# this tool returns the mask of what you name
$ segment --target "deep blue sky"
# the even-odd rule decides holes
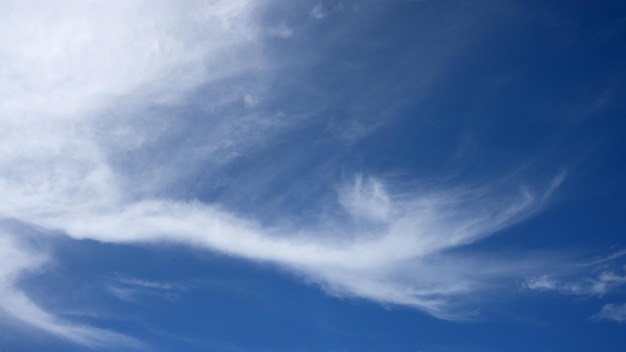
[[[136,351],[312,352],[369,351],[456,352],[475,351],[624,351],[626,347],[626,120],[626,3],[619,1],[440,1],[428,0],[288,2],[220,1],[42,2],[32,0],[0,4],[0,196],[4,199],[0,208],[0,351]]]

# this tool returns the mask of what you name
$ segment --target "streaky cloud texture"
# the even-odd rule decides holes
[[[193,1],[150,1],[74,2],[11,1],[0,4],[3,19],[0,24],[0,52],[2,70],[0,74],[0,192],[3,198],[0,213],[3,218],[30,220],[31,216],[49,215],[63,217],[70,211],[117,206],[132,194],[115,155],[123,155],[155,142],[163,130],[156,120],[149,123],[145,116],[139,121],[131,115],[154,104],[165,106],[181,103],[184,93],[199,85],[222,80],[256,68],[261,62],[255,60],[257,30],[253,23],[254,8],[249,1],[215,1],[204,4]],[[8,260],[2,269],[3,293],[0,303],[5,313],[27,324],[91,347],[103,346],[118,340],[133,340],[104,330],[75,325],[61,321],[32,302],[16,286],[15,279],[31,268],[40,266],[46,260],[23,249],[3,231],[1,236]],[[140,183],[148,189],[153,186],[144,179]],[[126,111],[129,115],[124,116],[115,111]],[[237,96],[227,99],[242,99]]]
[[[346,206],[346,211],[363,221],[376,223],[369,229],[345,225],[331,233],[302,228],[295,234],[286,233],[277,228],[267,229],[201,202],[176,202],[164,200],[151,200],[61,211],[31,215],[19,219],[47,228],[62,231],[77,239],[93,239],[104,242],[125,243],[174,242],[199,246],[237,256],[285,265],[328,286],[330,291],[359,296],[386,303],[416,306],[440,317],[455,317],[450,306],[452,298],[477,290],[493,273],[485,273],[478,262],[468,271],[469,262],[443,264],[447,257],[431,260],[430,256],[477,241],[527,216],[539,205],[533,195],[524,189],[517,194],[496,197],[483,193],[484,190],[461,193],[429,194],[393,201],[393,196],[386,193],[380,181],[359,178],[340,196]],[[372,206],[383,199],[387,204],[385,213],[372,212]],[[444,273],[437,272],[445,267]],[[478,204],[479,208],[469,207]]]
[[[595,260],[572,264],[567,265],[562,262],[560,271],[553,275],[545,274],[526,278],[522,285],[527,289],[547,292],[551,291],[563,294],[594,297],[600,298],[618,289],[626,284],[626,267],[621,259],[626,253],[623,249],[606,256]]]
[[[215,199],[177,192],[191,179],[198,183],[220,173],[241,157],[267,146],[280,131],[297,131],[297,122],[318,123],[305,112],[291,116],[280,109],[264,111],[264,103],[275,98],[269,90],[284,74],[272,63],[268,41],[292,42],[301,32],[285,22],[265,24],[264,13],[272,4],[248,0],[60,2],[28,1],[4,1],[0,6],[0,195],[0,217],[39,229],[42,235],[66,236],[79,243],[85,240],[128,245],[177,244],[280,267],[336,296],[365,299],[387,305],[409,306],[441,319],[458,320],[473,318],[474,306],[488,292],[496,292],[523,277],[525,289],[600,297],[626,283],[624,270],[604,270],[571,282],[539,274],[542,262],[471,253],[466,249],[543,211],[568,177],[566,170],[527,185],[523,176],[490,178],[482,181],[443,180],[426,184],[401,185],[383,173],[350,170],[343,181],[332,180],[319,185],[333,196],[319,199],[326,213],[306,222],[286,210],[273,212],[273,219],[261,219]],[[30,298],[19,282],[54,259],[23,244],[19,234],[0,223],[0,307],[3,319],[35,328],[90,348],[142,348],[135,338],[98,327],[67,321]],[[145,295],[168,297],[185,290],[183,286],[122,276],[107,282],[110,295],[135,304]],[[342,132],[331,131],[354,143],[386,123],[382,113],[356,122],[350,115]],[[328,22],[340,8],[318,3],[300,16],[316,23]],[[623,323],[624,305],[606,304],[596,317]],[[426,64],[423,86],[432,80],[437,70]],[[236,186],[254,188],[263,175],[250,173],[251,184]],[[595,266],[622,256],[622,252],[588,265]],[[270,161],[260,160],[273,173],[277,173]],[[437,54],[427,54],[430,61],[437,62]],[[446,59],[454,51],[446,47]],[[369,109],[352,107],[358,113]]]
[[[65,321],[56,317],[40,308],[19,289],[18,281],[24,273],[38,270],[47,260],[46,256],[39,251],[35,251],[17,239],[16,235],[3,232],[0,238],[0,308],[3,313],[0,317],[7,314],[13,317],[23,324],[44,330],[52,334],[76,343],[93,348],[114,347],[138,349],[144,345],[133,338],[103,329],[85,326]]]
[[[331,221],[316,227],[290,229],[268,228],[224,210],[218,205],[159,197],[181,165],[146,165],[143,174],[127,173],[123,165],[146,161],[139,151],[172,148],[167,142],[167,129],[174,120],[145,116],[150,105],[175,106],[183,102],[185,93],[201,85],[206,86],[264,68],[259,41],[262,30],[255,27],[255,5],[248,1],[180,2],[145,2],[69,3],[62,13],[53,4],[28,1],[3,4],[6,19],[0,27],[4,70],[0,152],[2,216],[67,234],[74,238],[116,243],[177,242],[249,259],[278,263],[319,283],[335,294],[362,297],[385,303],[415,306],[441,318],[454,318],[462,311],[462,296],[478,290],[494,273],[483,272],[478,265],[444,255],[446,251],[475,242],[535,212],[563,176],[555,178],[556,184],[543,191],[504,192],[486,187],[391,194],[382,180],[358,175],[353,182],[339,187],[338,202],[355,222]],[[29,324],[91,346],[99,330],[81,329],[62,323],[35,305],[14,287],[3,299],[5,311],[16,318],[23,313],[11,307],[23,307]],[[229,133],[248,117],[232,115],[212,139],[191,147],[204,155],[199,160],[192,157],[188,165],[204,162],[214,153],[219,157],[254,140],[247,135]],[[207,102],[215,109],[239,101],[252,108],[258,101],[243,88],[233,87],[242,94]],[[8,275],[15,276],[33,264],[19,249],[11,245],[12,252],[24,259],[24,265],[13,266]],[[120,105],[125,115],[113,112],[114,105]],[[321,18],[319,5],[311,15]],[[186,145],[178,153],[190,155]]]

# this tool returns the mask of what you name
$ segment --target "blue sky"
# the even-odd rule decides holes
[[[624,217],[626,213],[626,103],[626,5],[619,1],[343,1],[65,1],[7,1],[0,4],[0,351],[220,351],[231,352],[406,351],[437,352],[496,351],[623,351],[626,347],[626,247]]]

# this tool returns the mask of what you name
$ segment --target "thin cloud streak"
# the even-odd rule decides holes
[[[157,297],[172,300],[177,299],[189,289],[189,287],[185,285],[174,283],[167,283],[144,280],[128,277],[118,277],[107,284],[106,287],[109,292],[116,297],[122,300],[135,303],[142,303],[142,299],[148,297]]]
[[[10,316],[29,327],[44,330],[50,334],[90,348],[118,347],[138,349],[144,345],[135,339],[124,335],[103,329],[76,324],[62,320],[45,311],[37,305],[25,294],[19,288],[18,281],[23,275],[40,269],[47,261],[48,257],[40,252],[36,252],[17,240],[16,235],[0,231],[0,311]]]
[[[569,295],[586,296],[600,298],[618,289],[626,284],[626,266],[616,270],[612,270],[606,269],[603,265],[611,261],[614,261],[622,256],[624,252],[620,251],[604,258],[586,263],[574,265],[573,268],[589,268],[590,273],[586,273],[574,279],[561,279],[545,275],[527,278],[523,283],[523,287],[531,290],[544,291],[546,292],[551,291]]]

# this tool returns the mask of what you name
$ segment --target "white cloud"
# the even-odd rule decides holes
[[[39,269],[47,260],[47,256],[40,252],[32,250],[15,238],[17,236],[4,232],[0,232],[0,311],[29,326],[43,330],[52,335],[92,348],[109,347],[113,346],[129,348],[138,348],[142,346],[140,342],[130,337],[102,329],[75,324],[60,319],[42,309],[20,290],[18,282],[22,275]]]
[[[217,79],[249,67],[245,63],[254,64],[254,54],[243,60],[237,58],[254,50],[255,28],[249,24],[251,14],[249,0],[213,1],[202,7],[193,1],[169,2],[136,1],[82,2],[64,1],[53,5],[43,1],[11,1],[3,4],[4,19],[0,25],[0,51],[3,57],[2,93],[4,102],[3,113],[41,114],[66,119],[80,114],[80,119],[85,119],[84,113],[105,107],[113,98],[125,96],[138,90],[160,100],[167,100],[194,85]]]
[[[518,271],[514,263],[503,262],[487,267],[482,261],[450,254],[451,250],[462,248],[517,222],[539,209],[547,194],[563,180],[561,176],[545,191],[530,192],[524,189],[511,192],[485,188],[457,188],[444,191],[396,190],[376,178],[358,177],[352,182],[339,187],[339,205],[357,221],[344,223],[335,219],[313,227],[290,229],[267,227],[230,213],[215,204],[182,201],[163,196],[170,175],[176,175],[206,160],[196,154],[219,154],[220,158],[243,145],[254,146],[257,141],[253,133],[264,134],[261,124],[248,124],[247,116],[227,116],[211,125],[219,126],[198,145],[174,151],[184,157],[187,167],[144,160],[157,157],[133,152],[144,149],[172,150],[162,139],[172,121],[157,118],[149,107],[182,104],[186,93],[199,86],[221,85],[251,70],[262,70],[263,59],[253,2],[248,0],[208,1],[142,1],[78,2],[12,1],[0,4],[3,20],[0,24],[0,147],[0,215],[49,230],[58,230],[73,238],[132,244],[169,241],[213,250],[244,258],[277,263],[324,286],[331,293],[417,307],[442,318],[459,317],[465,297],[486,288],[494,280]],[[15,319],[84,345],[95,347],[127,338],[107,331],[64,322],[35,304],[15,284],[14,279],[45,262],[2,236],[3,264],[0,268],[1,290],[0,307]],[[255,95],[238,86],[232,96],[220,96],[206,103],[216,109],[225,102],[253,103]],[[138,281],[117,284],[117,293],[129,298],[140,289],[158,288]],[[311,11],[311,17],[320,18],[326,16],[320,4]],[[141,165],[140,171],[127,169],[119,159],[130,158],[126,164]]]
[[[316,19],[323,19],[327,14],[325,10],[323,8],[322,4],[319,3],[315,5],[310,12],[311,17],[315,18]]]
[[[0,217],[29,220],[33,216],[62,217],[78,207],[111,209],[136,193],[126,186],[129,180],[113,162],[119,156],[158,140],[166,120],[138,112],[152,105],[171,105],[183,101],[185,93],[198,86],[220,81],[259,68],[263,64],[258,50],[255,8],[248,0],[198,2],[194,1],[55,1],[3,1],[0,7],[0,107],[0,191],[3,197],[0,207]],[[90,347],[109,345],[121,342],[135,344],[131,339],[103,330],[74,324],[61,320],[32,302],[15,284],[15,278],[40,265],[46,260],[16,244],[3,234],[0,238],[2,251],[0,308],[15,320]],[[153,184],[144,180],[137,183]]]
[[[383,221],[388,219],[392,211],[389,197],[385,191],[382,183],[372,178],[364,180],[362,174],[356,177],[354,184],[340,190],[339,195],[339,201],[346,210],[356,218],[360,218]]]
[[[358,177],[346,194],[350,194],[347,211],[379,221],[379,225],[367,229],[344,226],[329,233],[323,231],[331,227],[300,229],[298,233],[263,228],[256,224],[200,202],[176,202],[164,200],[149,200],[118,205],[108,209],[83,207],[59,213],[32,215],[24,219],[43,227],[60,230],[77,239],[89,238],[105,242],[136,243],[171,241],[199,246],[254,260],[268,261],[284,265],[322,284],[332,293],[363,297],[386,303],[408,305],[425,310],[436,316],[451,318],[457,313],[453,299],[480,290],[486,280],[512,273],[503,265],[501,272],[492,268],[481,268],[482,263],[456,257],[441,255],[442,252],[474,242],[516,221],[533,210],[535,205],[528,193],[523,192],[514,197],[492,198],[480,193],[472,195],[442,194],[430,194],[395,197],[386,193],[380,181],[363,181]],[[371,212],[377,203],[387,204],[390,210],[383,213]]]
[[[558,290],[559,283],[556,281],[550,278],[546,275],[543,276],[526,279],[523,285],[527,288],[534,290],[547,291],[554,290]]]
[[[561,274],[554,276],[545,275],[526,278],[522,284],[524,288],[531,290],[592,298],[601,299],[608,295],[620,292],[626,284],[626,266],[615,269],[619,259],[625,255],[626,251],[621,250],[606,256],[595,260],[567,266]],[[591,317],[595,319],[610,320],[620,323],[626,321],[626,305],[607,304],[595,315]]]
[[[48,205],[62,203],[69,208],[85,201],[84,193],[90,193],[94,202],[122,197],[118,182],[129,181],[118,179],[110,161],[155,140],[169,127],[177,123],[152,114],[136,118],[140,109],[151,104],[173,104],[192,88],[241,74],[261,65],[251,1],[211,1],[204,6],[194,1],[154,1],[66,2],[52,4],[44,1],[14,1],[0,5],[4,20],[0,23],[0,54],[2,58],[0,76],[0,116],[0,163],[2,167],[0,185],[3,197],[14,199],[1,210],[7,215],[30,206],[46,209]],[[216,153],[232,147],[227,142],[213,147]]]
[[[626,303],[622,304],[605,304],[602,308],[597,314],[592,317],[596,319],[608,320],[613,321],[618,323],[622,323],[626,322]]]
[[[608,270],[604,270],[596,274],[572,280],[557,280],[546,275],[538,277],[529,278],[524,282],[524,286],[529,289],[543,291],[554,291],[564,294],[584,296],[590,296],[601,297],[614,290],[626,284],[626,272],[622,274]]]
[[[246,107],[255,107],[259,102],[259,98],[250,94],[246,94],[243,99]]]
[[[116,297],[125,301],[141,303],[141,300],[146,297],[159,297],[172,300],[180,297],[188,288],[187,286],[177,283],[156,282],[154,281],[144,280],[128,277],[120,276],[108,283],[107,286],[108,291]]]

